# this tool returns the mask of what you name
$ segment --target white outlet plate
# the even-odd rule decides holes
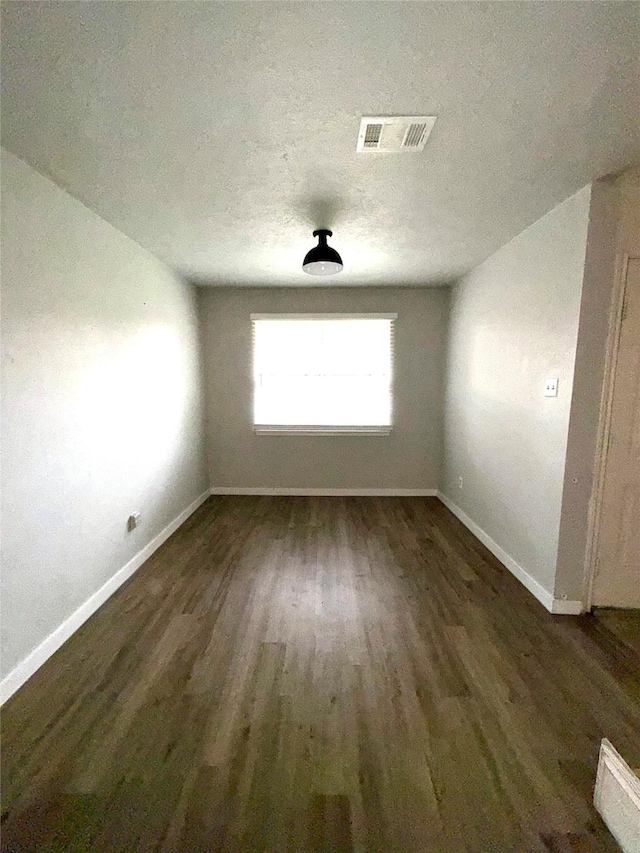
[[[545,379],[544,394],[545,397],[558,397],[558,389],[559,379],[556,377],[553,377]]]

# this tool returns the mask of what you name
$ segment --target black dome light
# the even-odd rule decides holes
[[[311,275],[324,276],[332,275],[340,272],[343,268],[342,260],[338,252],[327,244],[327,238],[332,236],[332,230],[320,229],[313,232],[313,236],[318,238],[318,245],[309,251],[305,257],[303,264],[303,271]]]

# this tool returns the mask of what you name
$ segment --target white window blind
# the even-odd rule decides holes
[[[349,315],[345,314],[299,315],[267,315],[255,314],[251,316],[253,329],[254,427],[258,432],[346,433],[355,432],[389,433],[392,422],[393,349],[394,314]]]

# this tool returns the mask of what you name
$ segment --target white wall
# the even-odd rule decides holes
[[[9,153],[2,152],[2,523],[3,545],[2,596],[2,673],[7,674],[208,487],[202,440],[198,333],[195,292],[154,258],[63,191]],[[126,531],[126,519],[134,509],[142,512],[143,524],[131,534]]]
[[[555,208],[483,263],[453,288],[448,348],[445,417],[445,464],[442,491],[548,594],[553,596],[567,441],[591,193],[589,186]],[[542,396],[545,377],[559,377],[559,397],[550,399]],[[462,491],[456,481],[463,477]]]
[[[258,289],[201,288],[202,330],[205,359],[207,442],[211,485],[236,488],[437,489],[442,462],[442,420],[444,364],[448,291],[444,289],[384,288],[312,288]],[[252,430],[252,363],[250,314],[254,312],[397,312],[394,427],[390,436],[343,437],[277,436],[255,435]]]

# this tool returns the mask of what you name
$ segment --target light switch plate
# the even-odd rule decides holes
[[[554,377],[545,379],[544,396],[547,397],[558,397],[558,385],[559,381],[557,377]]]

